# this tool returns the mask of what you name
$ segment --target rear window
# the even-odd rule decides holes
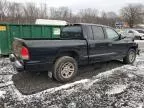
[[[82,31],[81,26],[66,26],[68,27],[63,27],[61,31],[61,37],[60,35],[61,38],[72,39],[78,39],[82,38]]]

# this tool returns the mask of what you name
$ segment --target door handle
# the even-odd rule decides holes
[[[108,43],[108,46],[112,46],[112,43]]]
[[[104,48],[106,46],[101,46],[99,47]]]
[[[95,46],[95,44],[90,44],[90,46],[89,44],[90,48],[94,48]]]

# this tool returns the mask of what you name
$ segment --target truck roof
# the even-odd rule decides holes
[[[108,26],[99,24],[87,23],[71,23],[67,25],[93,25],[105,27],[110,27]]]

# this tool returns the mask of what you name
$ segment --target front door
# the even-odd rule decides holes
[[[128,43],[123,40],[121,40],[119,35],[114,29],[107,27],[104,28],[104,29],[106,36],[107,40],[109,40],[111,44],[111,47],[109,47],[109,51],[114,54],[110,56],[112,57],[109,58],[114,59],[115,59],[123,57],[126,53],[128,49],[126,48],[128,48],[127,44]]]
[[[111,44],[109,40],[107,40],[105,35],[104,32],[103,28],[101,26],[91,25],[93,26],[89,26],[89,35],[92,35],[88,37],[92,37],[88,40],[89,42],[87,43],[89,43],[88,47],[89,51],[88,49],[89,59],[90,63],[93,63],[103,61],[107,61],[109,58],[109,56],[113,55],[113,51],[112,53],[110,49],[111,45]]]

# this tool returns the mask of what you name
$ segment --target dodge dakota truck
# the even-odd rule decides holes
[[[79,24],[70,24],[65,26],[61,28],[60,34],[60,38],[54,39],[25,39],[15,38],[14,42],[13,43],[13,52],[10,56],[10,60],[11,60],[15,68],[19,71],[36,71],[40,72],[45,71],[52,72],[52,77],[58,81],[61,82],[66,82],[72,80],[76,75],[78,71],[78,67],[82,65],[86,65],[95,63],[108,61],[118,59],[122,59],[124,63],[128,64],[132,64],[135,61],[136,55],[138,51],[138,46],[134,41],[129,39],[125,39],[120,35],[112,28],[107,26],[95,24],[88,24],[81,23]]]

